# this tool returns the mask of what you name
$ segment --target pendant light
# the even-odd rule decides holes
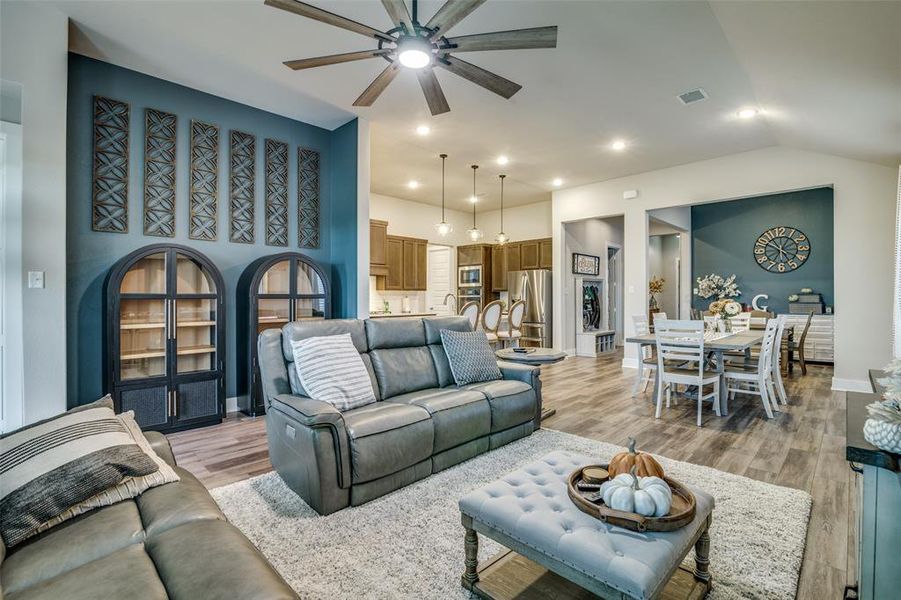
[[[444,237],[453,231],[452,226],[446,222],[445,215],[445,163],[447,156],[446,154],[440,154],[440,158],[442,159],[442,182],[441,195],[442,207],[441,222],[435,225],[435,229],[440,236]]]
[[[472,165],[473,173],[473,193],[472,197],[473,209],[473,225],[472,229],[468,230],[467,233],[471,241],[476,242],[483,237],[483,232],[476,227],[476,205],[477,201],[476,188],[476,173],[479,165]]]
[[[503,213],[504,211],[504,180],[506,176],[504,173],[499,176],[501,184],[501,190],[500,197],[501,201],[500,212],[500,231],[495,238],[496,243],[499,245],[504,245],[509,241],[509,237],[505,234],[504,229]]]

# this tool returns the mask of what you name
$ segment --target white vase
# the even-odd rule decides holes
[[[886,451],[896,453],[901,453],[901,423],[891,423],[876,419],[870,418],[865,421],[863,429],[864,436],[866,440],[875,446]]]

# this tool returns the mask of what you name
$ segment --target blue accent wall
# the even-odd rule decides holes
[[[330,275],[333,292],[333,314],[337,317],[356,314],[356,199],[357,155],[356,121],[331,131],[86,57],[70,53],[68,77],[67,162],[67,322],[68,402],[70,406],[95,400],[102,395],[104,383],[102,356],[102,296],[104,279],[113,263],[128,253],[145,245],[170,242],[190,246],[205,254],[221,270],[226,286],[226,397],[236,396],[235,287],[242,270],[257,257],[289,250],[300,251],[321,264]],[[129,232],[125,234],[92,232],[91,227],[92,152],[92,99],[95,94],[130,103]],[[153,108],[177,114],[177,189],[175,238],[143,236],[144,108]],[[191,119],[198,119],[220,126],[218,240],[210,242],[188,239],[189,141]],[[228,242],[228,142],[231,129],[256,135],[256,212],[255,245]],[[264,228],[264,138],[275,139],[289,143],[289,247],[266,246]],[[301,146],[320,151],[321,240],[320,249],[297,249],[297,148]]]
[[[769,299],[763,303],[778,313],[788,312],[788,296],[806,286],[822,294],[827,306],[834,303],[834,222],[833,191],[830,187],[816,189],[700,205],[692,207],[692,274],[693,288],[697,277],[713,273],[725,276],[735,273],[742,295],[738,300],[749,305],[756,294],[769,294]],[[757,265],[753,251],[756,238],[769,228],[782,225],[798,228],[811,240],[811,251],[808,259],[799,269],[786,273],[771,273]],[[692,306],[705,311],[710,301],[693,295]]]

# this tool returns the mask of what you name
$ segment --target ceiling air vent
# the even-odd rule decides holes
[[[685,106],[709,98],[707,93],[702,87],[679,94],[677,97]]]

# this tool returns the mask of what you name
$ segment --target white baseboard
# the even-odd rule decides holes
[[[638,367],[638,362],[637,358],[623,358],[622,363],[622,368],[637,369]]]
[[[568,355],[566,356],[577,356],[575,348],[570,348],[563,351]]]
[[[238,408],[237,397],[226,397],[226,413],[238,412]]]
[[[872,393],[872,387],[869,380],[848,379],[833,377],[831,390],[836,391],[852,391],[857,392]]]

